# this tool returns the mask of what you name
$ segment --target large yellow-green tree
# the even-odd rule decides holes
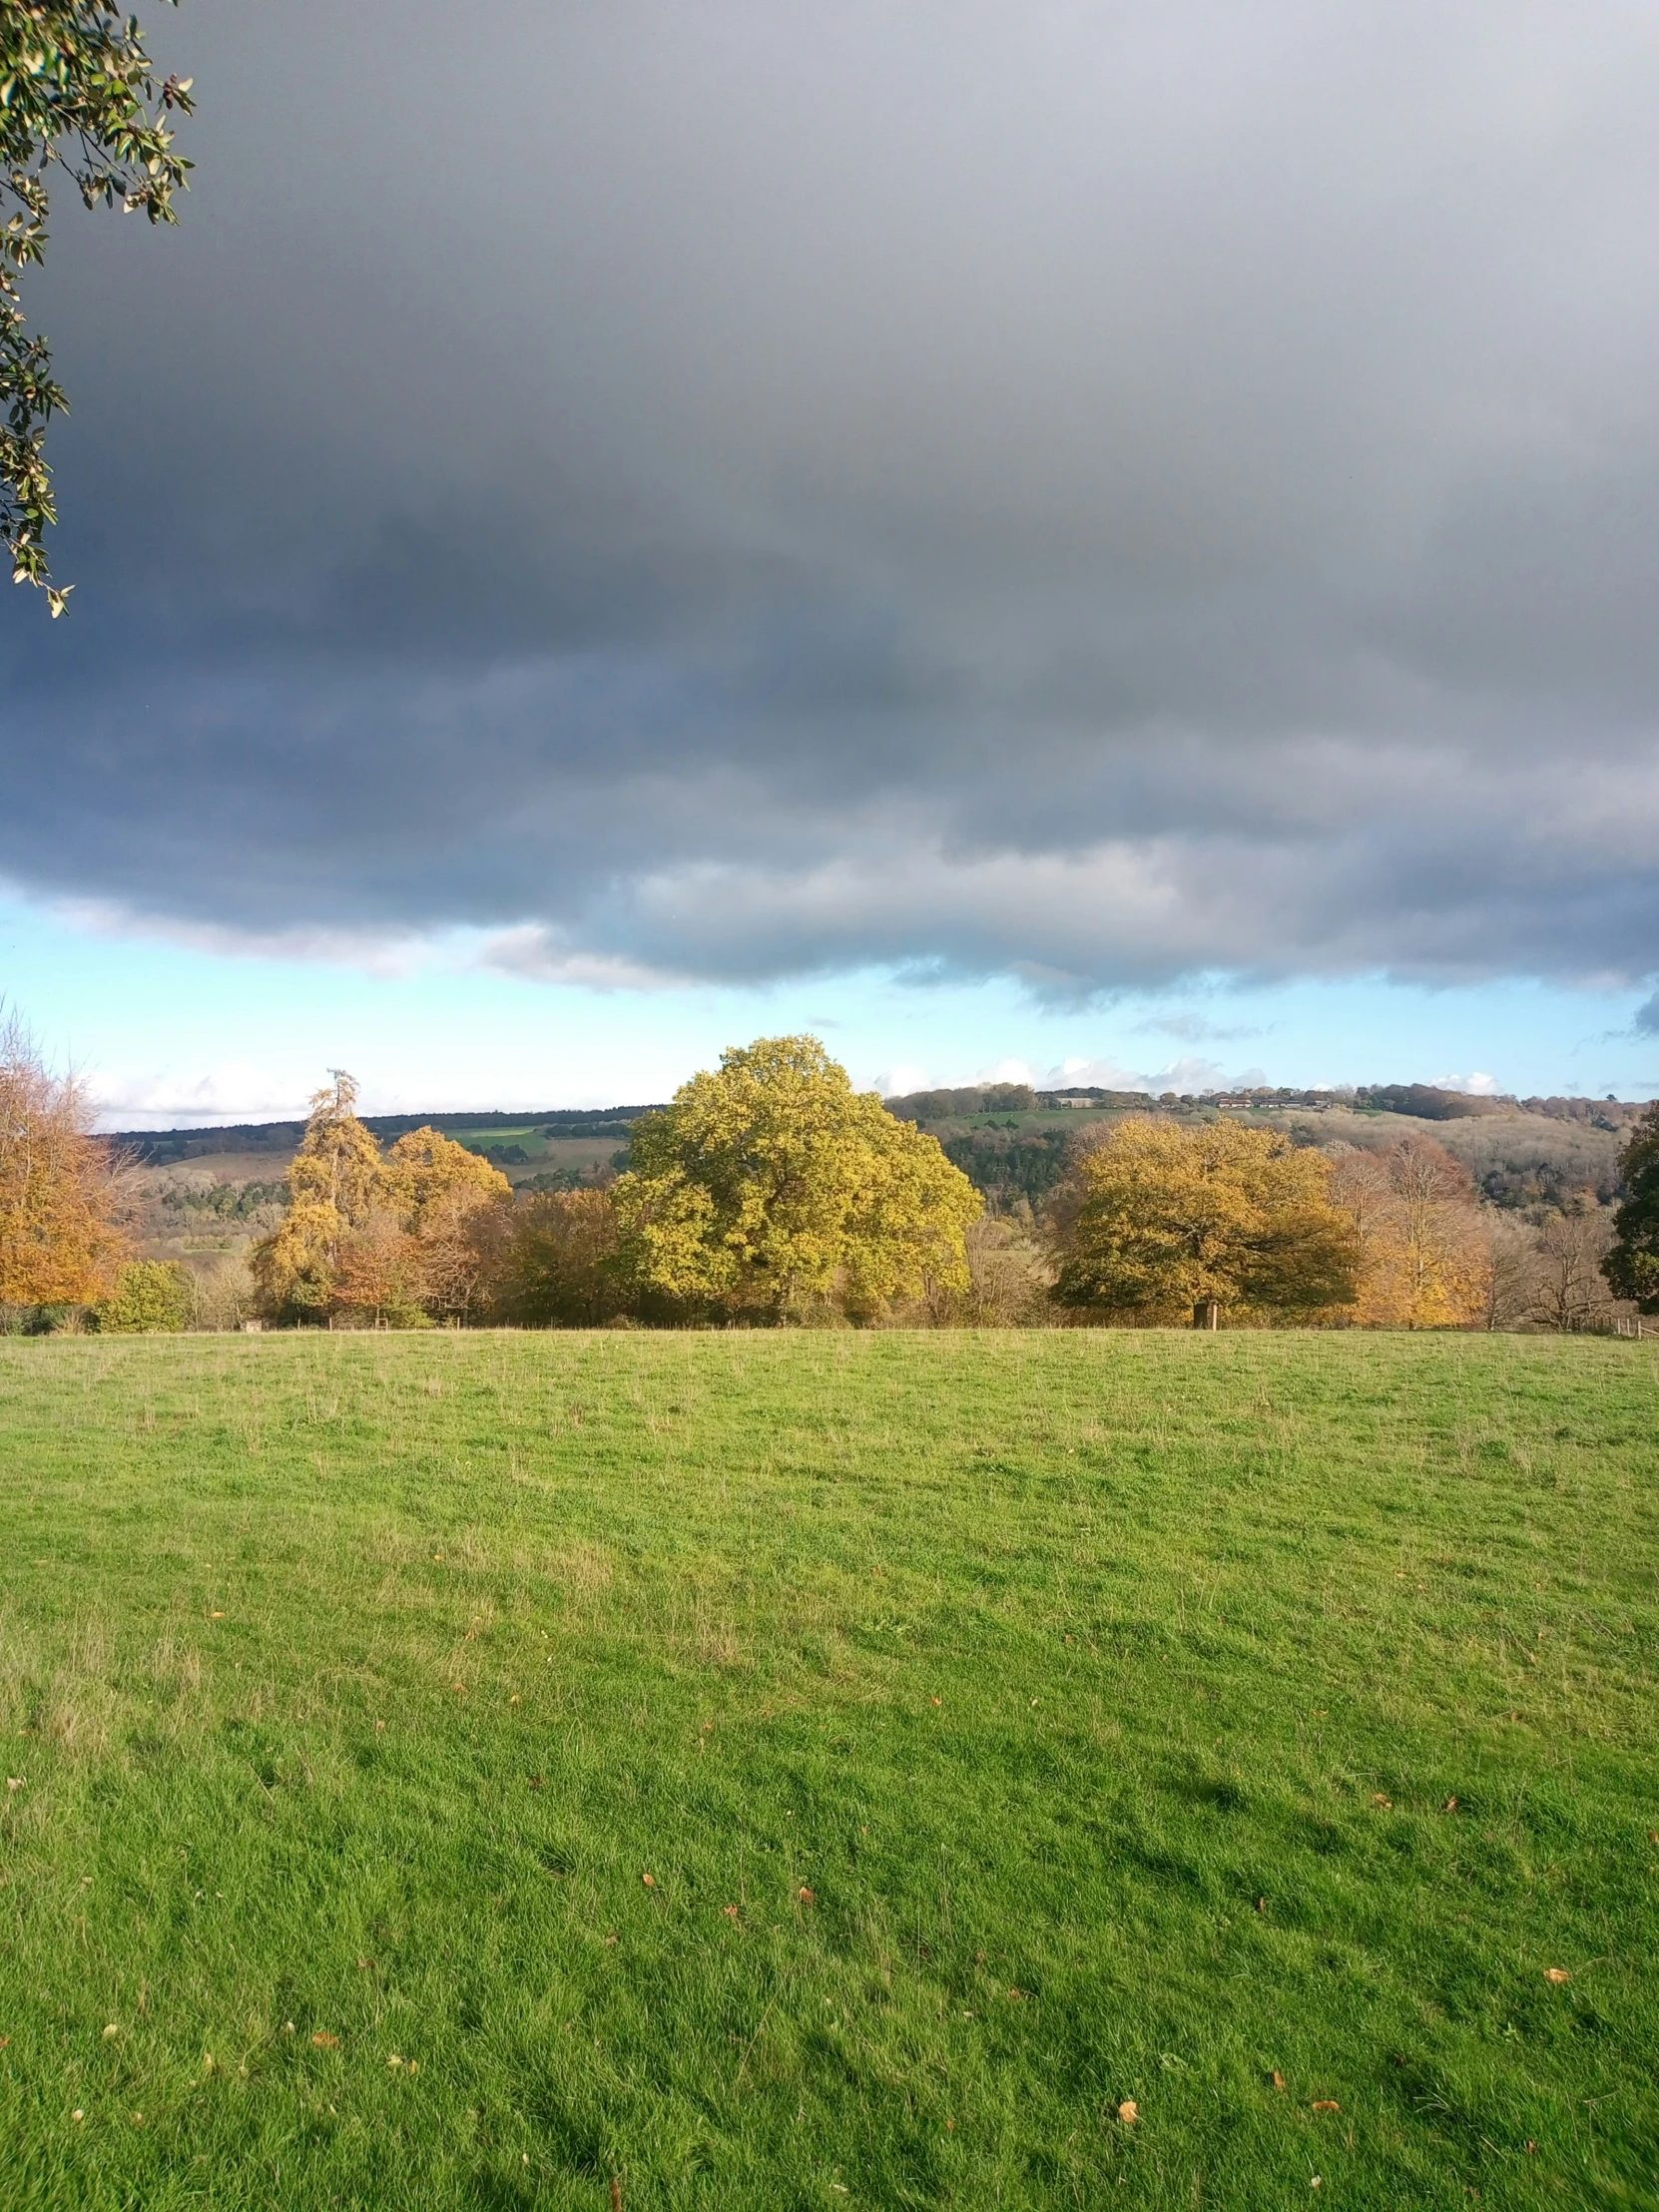
[[[1061,1305],[1101,1311],[1144,1323],[1192,1323],[1215,1309],[1235,1316],[1296,1317],[1348,1306],[1355,1296],[1356,1245],[1351,1222],[1330,1202],[1330,1163],[1314,1149],[1294,1147],[1284,1136],[1222,1120],[1195,1128],[1138,1115],[1122,1122],[1079,1162],[1061,1244],[1054,1296]]]
[[[127,1248],[116,1219],[116,1194],[109,1148],[94,1136],[91,1105],[74,1075],[53,1075],[20,1019],[0,1019],[0,1307],[81,1306],[95,1303],[111,1293]]]
[[[966,1289],[964,1235],[982,1207],[979,1195],[930,1137],[888,1115],[875,1093],[855,1093],[844,1071],[812,1036],[790,1036],[725,1051],[718,1070],[702,1072],[680,1089],[670,1107],[633,1125],[630,1169],[612,1189],[626,1260],[643,1292],[684,1305],[786,1321],[831,1305],[854,1319],[871,1319],[893,1301],[921,1296],[930,1285]]]

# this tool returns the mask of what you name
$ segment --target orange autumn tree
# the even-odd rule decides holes
[[[1408,1136],[1380,1152],[1352,1151],[1338,1156],[1332,1179],[1332,1197],[1352,1219],[1360,1257],[1359,1290],[1354,1318],[1363,1326],[1411,1329],[1464,1328],[1483,1317],[1490,1286],[1491,1250],[1469,1173],[1445,1148],[1426,1137]]]
[[[22,1022],[14,1014],[0,1023],[0,1308],[90,1305],[111,1294],[127,1247],[115,1220],[115,1189],[109,1148],[93,1135],[91,1107],[76,1077],[52,1075]]]

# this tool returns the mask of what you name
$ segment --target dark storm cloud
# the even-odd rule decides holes
[[[988,5],[443,6],[297,1],[186,11],[165,33],[204,97],[185,231],[159,239],[63,212],[38,309],[79,404],[56,434],[75,620],[47,629],[20,593],[5,607],[2,866],[26,884],[155,921],[258,935],[485,930],[485,956],[524,973],[748,977],[875,959],[934,973],[1010,971],[1059,994],[1201,970],[1626,979],[1659,965],[1659,20],[1637,6]]]

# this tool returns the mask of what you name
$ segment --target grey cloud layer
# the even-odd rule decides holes
[[[291,3],[187,13],[166,34],[202,84],[199,184],[184,233],[156,241],[64,216],[39,309],[81,404],[57,437],[77,617],[47,632],[18,597],[5,614],[1,867],[36,887],[229,930],[397,932],[472,923],[522,972],[745,977],[873,960],[1019,975],[1062,993],[1201,970],[1631,977],[1659,966],[1659,20],[1640,8],[982,5],[472,6]],[[161,520],[166,563],[137,565],[130,548]]]

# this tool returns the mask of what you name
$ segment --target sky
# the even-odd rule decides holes
[[[1165,1087],[1397,1080],[1648,1097],[1659,1086],[1659,15],[1646,5],[1022,0],[703,2],[436,0],[191,0],[152,24],[159,59],[196,77],[195,186],[170,233],[58,204],[49,267],[27,291],[75,410],[52,429],[69,619],[16,590],[0,602],[0,993],[90,1079],[112,1125],[287,1113],[342,1063],[381,1109],[600,1103],[659,1097],[730,1042],[814,1027],[860,1080],[896,1090],[999,1073]]]

